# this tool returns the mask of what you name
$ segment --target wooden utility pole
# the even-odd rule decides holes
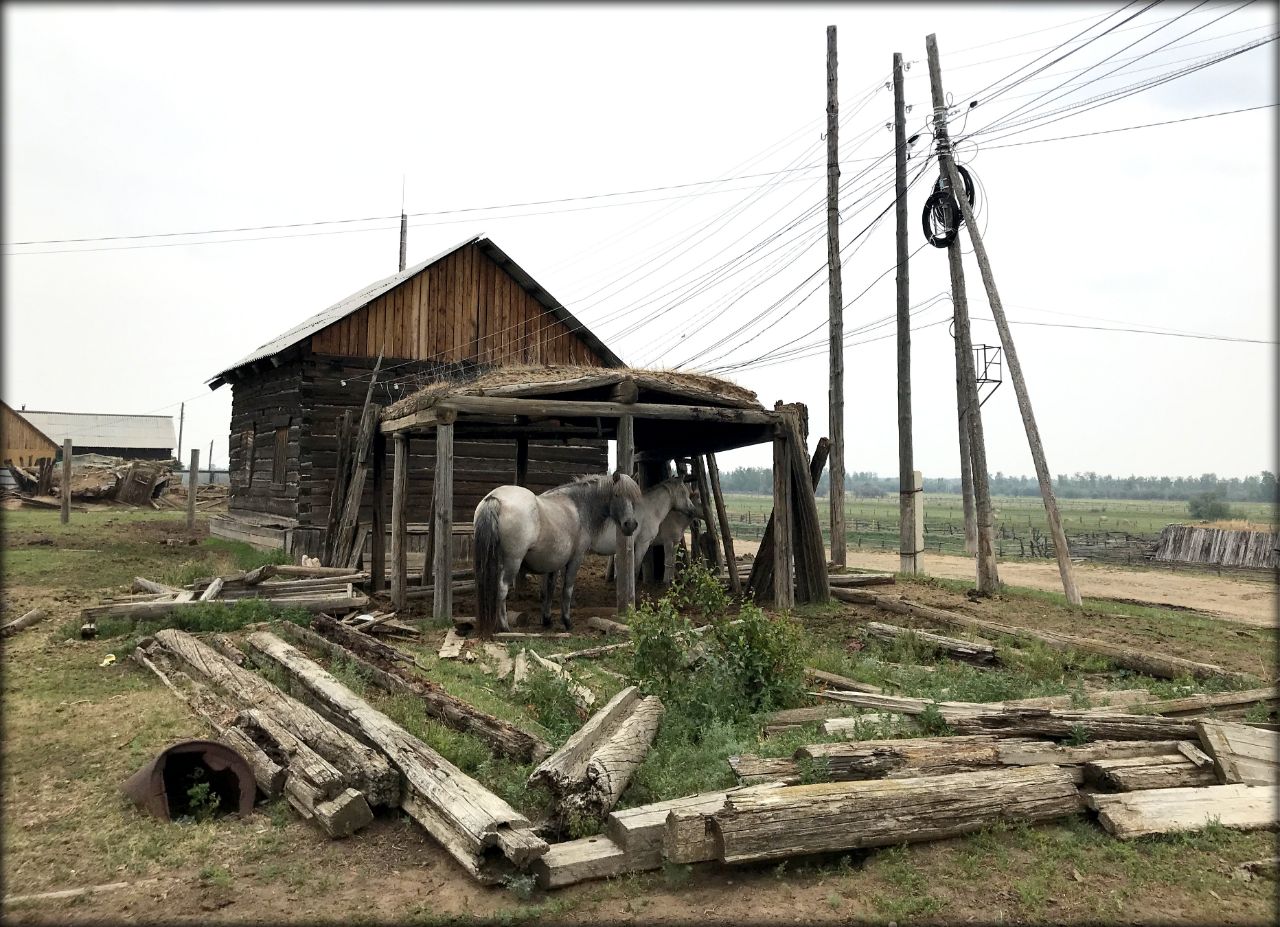
[[[407,216],[402,210],[400,221],[399,269],[400,272],[405,271],[407,258]]]
[[[60,524],[69,524],[71,489],[71,475],[72,439],[65,438],[63,444],[62,474],[60,492],[61,501],[60,516]]]
[[[970,333],[967,299],[958,235],[947,248],[951,280],[957,361],[962,367],[957,375],[964,392],[964,420],[967,424],[972,466],[978,541],[976,571],[977,591],[982,594],[993,594],[1000,588],[994,549],[993,525],[984,435],[977,397],[976,378]],[[931,33],[926,39],[938,156],[947,182],[955,173],[947,127],[947,116],[935,36]]]
[[[839,185],[837,65],[837,41],[836,26],[827,26],[827,171],[828,185],[827,210],[829,289],[829,373],[830,379],[829,394],[830,486],[831,560],[838,567],[844,567],[847,561],[846,550],[844,500],[844,442],[843,435],[844,385],[841,263],[840,259],[838,190]]]
[[[917,497],[914,479],[911,394],[909,267],[906,164],[907,156],[903,62],[901,53],[893,53],[893,82],[895,113],[895,176],[897,339],[897,393],[900,494],[900,572],[913,574],[921,571],[921,551],[916,543]]]
[[[198,474],[200,452],[198,448],[191,448],[188,481],[187,516],[187,526],[188,530],[194,529],[195,521]]]
[[[183,438],[183,431],[185,412],[185,402],[180,403],[180,417],[178,437],[178,446],[176,450],[175,460],[181,461],[181,457]]]
[[[616,603],[618,614],[622,615],[635,604],[635,574],[633,537],[624,535],[620,525],[615,527],[615,566],[617,589]],[[634,468],[634,418],[630,415],[623,415],[618,418],[617,435],[617,471],[630,476]]]
[[[1081,597],[1075,582],[1068,546],[1052,487],[1050,474],[1026,386],[985,247],[970,205],[950,154],[940,160],[960,209],[979,267],[1002,345],[1023,421],[1052,535],[1061,578],[1067,600],[1072,605],[1081,605]],[[931,76],[937,65],[938,57],[934,36],[929,36],[928,42]],[[973,387],[976,394],[976,382]]]
[[[959,337],[953,335],[954,347],[956,355],[956,380],[959,441],[961,468],[961,490],[966,554],[976,556],[978,548],[975,509],[970,429],[967,414],[969,399],[964,376],[965,365],[962,355],[964,348]]]

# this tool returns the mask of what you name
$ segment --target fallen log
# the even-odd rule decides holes
[[[1003,635],[1037,640],[1054,650],[1092,653],[1106,657],[1118,666],[1160,678],[1177,678],[1185,674],[1197,678],[1218,677],[1240,679],[1247,678],[1245,674],[1229,671],[1219,666],[1155,653],[1149,650],[1137,650],[1097,640],[1053,632],[1006,625],[853,589],[834,589],[832,595],[844,601],[874,606],[890,612],[912,616],[989,635]]]
[[[903,778],[949,774],[1002,765],[999,758],[998,738],[990,735],[864,741],[805,745],[796,750],[795,758],[814,761],[816,767],[831,781],[849,781],[862,779]]]
[[[1157,714],[1169,717],[1211,714],[1217,717],[1243,717],[1250,708],[1263,704],[1273,711],[1280,702],[1280,689],[1270,687],[1212,694],[1200,694],[1179,698],[1151,701],[1141,706],[1141,712]]]
[[[426,713],[453,729],[474,735],[486,743],[495,753],[523,763],[539,761],[550,753],[550,745],[512,724],[487,713],[452,695],[437,684],[413,674],[404,664],[412,659],[376,640],[365,638],[359,633],[324,615],[318,615],[312,621],[313,631],[294,625],[282,624],[282,630],[298,642],[321,650],[331,657],[351,660],[367,673],[372,682],[388,692],[413,695],[420,700]]]
[[[1240,783],[1273,787],[1280,782],[1280,734],[1234,723],[1205,720],[1196,724],[1198,738],[1205,751],[1211,756],[1218,781],[1225,784]]]
[[[774,781],[790,784],[799,784],[801,777],[800,772],[795,759],[788,757],[765,757],[749,754],[729,756],[728,762],[740,784],[748,785]]]
[[[631,635],[631,630],[628,625],[599,616],[590,616],[585,619],[586,626],[602,632],[606,634],[613,634],[627,636]]]
[[[272,634],[256,631],[248,637],[248,645],[299,683],[341,724],[386,755],[404,779],[400,806],[424,827],[466,870],[482,882],[495,883],[512,869],[527,869],[549,846],[533,833],[529,820],[432,749],[366,703],[312,661]]]
[[[529,785],[545,787],[552,796],[555,806],[556,826],[560,826],[572,812],[601,819],[616,804],[635,770],[643,760],[655,735],[663,710],[662,702],[654,697],[641,697],[635,685],[620,691],[567,740],[561,748],[542,762],[529,777]]]
[[[830,587],[844,588],[886,584],[895,584],[895,576],[890,573],[854,573],[850,574],[829,574],[828,583]]]
[[[781,710],[765,715],[763,733],[768,737],[799,727],[835,718],[845,717],[854,713],[854,709],[850,706],[830,703],[815,706]]]
[[[35,624],[47,617],[46,612],[38,608],[30,611],[0,628],[0,637],[7,637]]]
[[[620,643],[600,646],[566,653],[552,654],[547,657],[550,661],[562,664],[568,661],[578,659],[589,659],[631,648],[633,644],[629,641]]]
[[[987,665],[996,662],[996,651],[994,646],[987,642],[978,642],[963,640],[877,622],[867,622],[863,629],[868,636],[884,640],[896,640],[909,637],[930,649],[945,654],[953,659],[979,665]]]
[[[697,795],[687,798],[648,807],[657,809],[665,805],[669,807],[662,819],[661,842],[661,855],[670,862],[684,864],[712,861],[719,858],[719,849],[712,833],[711,817],[724,808],[728,796],[736,794],[746,794],[783,787],[782,782],[763,782],[753,785]]]
[[[134,578],[132,585],[135,591],[172,595],[177,595],[181,590],[177,588],[139,576]]]
[[[727,863],[755,862],[794,856],[940,839],[969,833],[1000,821],[1040,822],[1073,815],[1082,809],[1080,798],[1069,772],[1052,767],[1033,767],[970,772],[941,776],[804,785],[729,794],[724,808],[711,815],[710,837],[715,841],[718,858]]]
[[[1083,764],[1083,781],[1104,790],[1126,792],[1139,790],[1216,785],[1219,781],[1212,768],[1201,768],[1182,755],[1099,759]]]
[[[884,692],[881,688],[873,685],[856,681],[840,675],[806,667],[804,671],[806,677],[844,691],[856,691],[876,694]]]
[[[184,601],[180,598],[176,600],[126,603],[85,607],[81,611],[82,620],[95,620],[105,617],[159,618],[172,614],[182,608],[198,604],[192,597]],[[334,611],[338,612],[365,607],[368,603],[368,597],[363,595],[349,596],[344,595],[310,596],[276,600],[282,604],[314,613]],[[194,593],[188,592],[190,596],[194,597]]]
[[[203,602],[211,601],[217,598],[222,591],[225,582],[219,577],[211,582],[199,596],[198,601]]]
[[[185,632],[167,628],[158,632],[150,645],[144,642],[144,651],[154,662],[157,657],[183,667],[191,675],[218,691],[237,710],[258,709],[269,714],[273,720],[342,773],[347,783],[363,793],[371,805],[396,805],[399,794],[398,777],[384,757],[325,719],[315,711],[292,698],[257,674],[243,668]]]
[[[1274,829],[1280,819],[1280,807],[1275,789],[1232,784],[1147,790],[1114,794],[1091,793],[1083,795],[1087,805],[1098,813],[1098,819],[1107,832],[1122,840],[1143,836],[1198,830],[1213,822],[1239,830]]]

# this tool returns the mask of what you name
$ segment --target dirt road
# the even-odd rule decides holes
[[[1256,627],[1274,627],[1277,623],[1277,586],[1265,578],[1252,579],[1166,570],[1134,570],[1086,563],[1076,565],[1077,583],[1084,597],[1126,599],[1147,603],[1181,606],[1230,621]],[[1060,592],[1062,587],[1056,563],[1003,561],[999,564],[1000,580],[1012,586]],[[928,553],[925,560],[926,573],[942,578],[974,580],[974,565],[968,558]],[[848,566],[854,568],[893,571],[899,566],[897,553],[851,549],[848,553]],[[735,539],[735,553],[755,553],[759,544]]]

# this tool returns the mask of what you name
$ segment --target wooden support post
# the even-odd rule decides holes
[[[962,506],[966,554],[976,557],[978,551],[974,491],[972,456],[969,421],[967,416],[968,394],[965,388],[964,373],[965,367],[962,354],[964,349],[959,337],[953,337],[956,359],[956,384],[962,500]]]
[[[187,525],[188,530],[194,530],[195,520],[198,474],[200,452],[198,448],[192,448],[191,452],[188,478]],[[69,478],[69,466],[67,470]]]
[[[394,434],[394,461],[392,483],[391,544],[392,548],[391,579],[391,595],[392,607],[399,611],[407,606],[407,514],[409,437],[405,432]]]
[[[965,393],[964,405],[971,451],[977,530],[977,591],[982,594],[993,594],[1000,588],[994,550],[993,525],[984,437],[978,400],[960,245],[958,237],[947,248],[952,285],[957,360],[963,368],[957,376],[962,379]],[[946,106],[941,80],[935,35],[930,34],[926,40],[934,116],[934,131],[944,178],[949,178],[955,174],[947,129]],[[963,190],[952,190],[963,197]]]
[[[449,580],[452,575],[452,531],[454,444],[454,425],[452,421],[447,422],[441,421],[436,427],[436,463],[434,475],[432,532],[434,536],[433,579],[433,615],[438,619],[452,620],[452,584]]]
[[[773,574],[774,604],[779,610],[794,606],[794,579],[792,569],[791,492],[791,457],[786,430],[781,428],[773,440],[773,551],[774,569]]]
[[[839,170],[837,67],[837,27],[831,24],[827,29],[827,220],[829,289],[829,407],[831,560],[837,567],[844,567],[847,561],[845,532],[844,489],[845,466],[843,421],[844,411],[842,291],[839,233]],[[790,537],[789,532],[774,537]]]
[[[730,525],[720,483],[718,468],[714,454],[707,454],[706,459],[706,466],[721,531],[724,554],[728,569],[730,589],[734,597],[741,594],[741,579],[738,572]]]
[[[373,438],[371,472],[372,515],[370,535],[369,584],[370,592],[374,594],[382,592],[385,587],[385,583],[386,485],[385,473],[386,467],[386,440],[384,435],[375,431]],[[354,544],[363,545],[363,537],[358,535]]]
[[[527,480],[529,456],[529,438],[521,437],[516,439],[515,485],[523,487],[527,485]]]
[[[61,506],[60,511],[60,524],[69,524],[71,489],[71,475],[72,439],[66,438],[63,443],[62,471],[60,493]]]
[[[711,546],[715,553],[714,560],[714,566],[718,569],[723,569],[725,565],[723,552],[719,541],[717,529],[717,519],[712,515],[714,511],[706,465],[703,457],[700,455],[693,458],[693,465],[699,497],[701,510],[706,532],[711,540]]]
[[[615,565],[616,571],[617,595],[616,599],[618,614],[622,615],[625,611],[634,607],[635,599],[635,579],[634,550],[631,537],[624,536],[617,526]],[[623,415],[618,419],[617,442],[617,470],[630,476],[634,467],[634,418],[630,415]]]
[[[912,484],[914,504],[914,513],[913,534],[911,541],[915,552],[915,564],[917,572],[924,572],[923,554],[925,547],[924,535],[925,537],[925,501],[923,487],[923,476],[920,470],[914,470],[912,476]]]
[[[993,317],[998,330],[1023,421],[1051,531],[1061,579],[1068,602],[1078,607],[1081,603],[1081,597],[1075,582],[1069,549],[1052,487],[1051,477],[1025,382],[986,250],[971,207],[949,151],[949,145],[945,133],[939,137],[939,159],[960,209],[984,283]],[[940,70],[935,36],[930,35],[927,40],[931,75]],[[940,94],[941,84],[939,76],[937,86]],[[944,156],[944,145],[948,150]],[[958,249],[958,241],[953,245]]]
[[[906,164],[907,158],[903,59],[901,53],[894,53],[892,58],[895,113],[895,176],[897,342],[897,402],[898,424],[900,536],[900,572],[910,574],[919,572],[920,545],[916,544],[917,494],[914,484],[911,390],[909,270],[908,225]]]

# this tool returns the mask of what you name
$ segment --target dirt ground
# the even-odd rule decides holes
[[[181,516],[139,517],[61,530],[55,512],[6,529],[6,614],[41,605],[53,617],[4,643],[3,654],[3,876],[5,897],[126,881],[127,888],[77,899],[5,904],[6,923],[141,922],[662,923],[1099,923],[1270,924],[1275,907],[1275,882],[1235,879],[1237,863],[1275,854],[1275,835],[1227,833],[1121,843],[1085,819],[778,865],[676,867],[542,893],[477,885],[407,817],[387,813],[350,840],[329,841],[283,806],[264,806],[248,819],[177,825],[144,818],[116,789],[142,763],[176,740],[207,736],[207,730],[155,680],[124,659],[102,666],[121,641],[67,639],[66,627],[80,608],[138,574],[153,576],[208,557],[211,570],[230,570],[227,554],[165,543],[184,535]],[[1256,654],[1275,650],[1270,630],[1238,627],[1179,612],[1136,609],[1071,613],[1046,602],[1014,597],[975,602],[947,588],[903,582],[895,593],[964,612],[1146,645],[1256,673],[1275,673]],[[1084,593],[1153,601],[1167,580],[1222,586],[1221,597],[1251,602],[1260,624],[1274,601],[1274,588],[1238,580],[1081,568]],[[597,562],[579,580],[580,614],[607,612],[613,596]],[[842,605],[805,619],[839,637],[850,635],[863,607]],[[1057,577],[1051,564],[1006,564],[1005,581],[1035,588],[1018,570],[1041,571],[1047,589]],[[968,578],[966,560],[934,556],[929,565],[941,575],[954,564],[956,578]],[[856,553],[851,566],[891,570],[890,558]],[[510,600],[514,611],[536,607],[536,591],[528,585]],[[1095,586],[1095,573],[1116,575]]]
[[[1208,572],[1186,570],[1175,572],[1166,568],[1130,569],[1078,562],[1075,566],[1077,583],[1082,596],[1163,605],[1192,610],[1254,627],[1276,627],[1278,620],[1277,586],[1270,577],[1218,576]],[[1062,587],[1056,561],[1004,561],[999,564],[1000,579],[1009,585],[1060,593]],[[973,581],[974,576],[973,560],[963,557],[927,553],[925,562],[926,574],[942,578]],[[848,567],[858,569],[896,571],[900,562],[896,553],[850,549],[848,553]],[[759,543],[735,540],[735,553],[756,553]]]

